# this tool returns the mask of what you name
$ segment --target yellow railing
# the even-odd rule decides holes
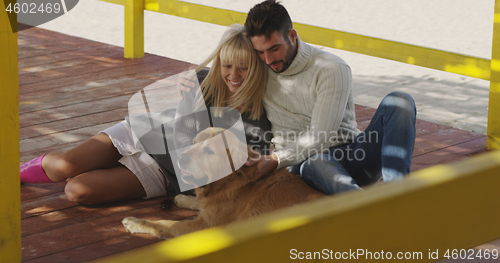
[[[106,262],[280,262],[308,255],[323,259],[340,256],[350,257],[352,251],[366,254],[359,259],[366,258],[370,251],[372,257],[391,254],[392,260],[400,255],[413,257],[414,261],[431,261],[437,256],[457,256],[457,252],[500,237],[500,230],[497,226],[500,219],[500,193],[499,188],[500,152],[492,152],[454,164],[437,166],[419,171],[402,181],[373,186],[362,192],[352,192],[321,200],[267,215],[255,220],[242,222],[222,228],[215,228],[201,231],[101,261]],[[304,41],[311,43],[378,57],[491,81],[488,127],[488,149],[500,149],[500,110],[495,108],[500,106],[500,0],[495,0],[495,19],[492,60],[407,44],[296,23],[294,27]],[[239,12],[172,0],[102,0],[125,5],[126,34],[125,57],[138,58],[143,56],[144,31],[142,25],[143,9],[226,26],[235,23],[243,23],[247,14]]]
[[[11,22],[17,22],[15,14],[10,22],[6,11],[5,10],[7,5],[16,1],[9,0],[0,2],[0,104],[0,262],[21,262],[21,228],[19,163],[19,129],[18,106],[18,88],[19,84],[18,80],[17,41],[17,33],[12,33]]]
[[[314,44],[348,51],[382,58],[463,75],[486,80],[490,79],[490,60],[471,56],[392,41],[330,29],[298,23],[294,23],[294,27],[303,41]],[[135,10],[144,10],[157,12],[224,26],[236,23],[243,24],[246,18],[246,13],[222,9],[174,0],[102,0],[104,1],[124,5]],[[137,11],[133,16],[125,14],[126,27],[124,32],[130,36],[125,42],[125,49],[130,50],[144,46],[136,43],[144,43],[142,22],[143,14]],[[125,55],[129,58],[138,58],[143,56],[143,49],[138,49]],[[138,26],[131,27],[134,21]],[[140,54],[134,56],[128,54]]]

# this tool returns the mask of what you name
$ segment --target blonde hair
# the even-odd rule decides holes
[[[213,61],[212,67],[204,80],[200,85],[205,103],[211,103],[211,107],[230,107],[235,108],[239,107],[240,112],[251,111],[250,116],[251,119],[258,119],[263,113],[263,106],[262,102],[267,78],[267,68],[257,55],[250,40],[247,36],[244,26],[237,24],[232,24],[224,33],[217,47],[214,51],[208,58],[195,68],[196,72],[202,69],[211,61]],[[221,63],[239,66],[243,64],[248,68],[246,78],[233,96],[229,97],[228,92],[228,88],[221,75]],[[216,115],[221,116],[223,112],[216,112]]]

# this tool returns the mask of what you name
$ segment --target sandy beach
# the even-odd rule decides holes
[[[307,1],[291,0],[282,0],[283,4],[288,10],[294,22],[307,24],[398,41],[486,58],[491,58],[494,0],[404,0],[352,0],[348,1],[332,0],[311,0]],[[486,135],[489,82],[472,78],[328,48],[320,47],[343,58],[351,67],[353,72],[355,103],[371,107],[376,107],[385,94],[396,90],[403,91],[412,95],[416,102],[418,111],[418,118]],[[145,52],[199,64],[214,48],[225,28],[221,26],[150,12],[145,13]],[[123,6],[94,0],[81,0],[75,8],[63,16],[38,27],[118,46],[124,46],[124,16]],[[238,11],[245,12],[261,0],[195,0],[190,2]]]

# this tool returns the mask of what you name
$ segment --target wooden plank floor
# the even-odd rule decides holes
[[[133,94],[155,81],[180,72],[192,66],[184,62],[148,54],[142,59],[131,60],[123,58],[122,48],[36,28],[19,32],[19,102],[21,163],[51,151],[65,151],[102,130],[122,120],[127,114],[127,102]],[[152,219],[180,219],[195,216],[194,212],[176,208],[162,209],[159,204],[165,199],[137,200],[97,206],[83,206],[67,200],[63,192],[64,183],[51,184],[26,184],[21,186],[23,262],[84,262],[125,251],[160,241],[147,235],[129,235],[120,223],[124,216],[133,216]],[[412,171],[434,165],[459,160],[485,151],[486,136],[468,132],[429,122],[418,120],[416,145]],[[372,108],[357,106],[356,111],[360,129],[365,128],[374,112]],[[177,94],[172,90],[172,107],[176,106]]]

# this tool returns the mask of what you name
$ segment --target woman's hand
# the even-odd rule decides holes
[[[245,163],[245,165],[250,166],[257,165],[257,172],[254,179],[258,179],[264,175],[269,173],[278,167],[278,157],[273,153],[274,154],[266,155],[261,155],[257,158],[253,158],[249,160]]]
[[[180,73],[178,78],[177,85],[177,91],[179,96],[181,100],[184,100],[184,96],[183,96],[182,92],[191,92],[191,88],[195,88],[197,81],[197,77],[195,71],[193,70],[189,71]],[[195,74],[191,74],[194,72]]]

